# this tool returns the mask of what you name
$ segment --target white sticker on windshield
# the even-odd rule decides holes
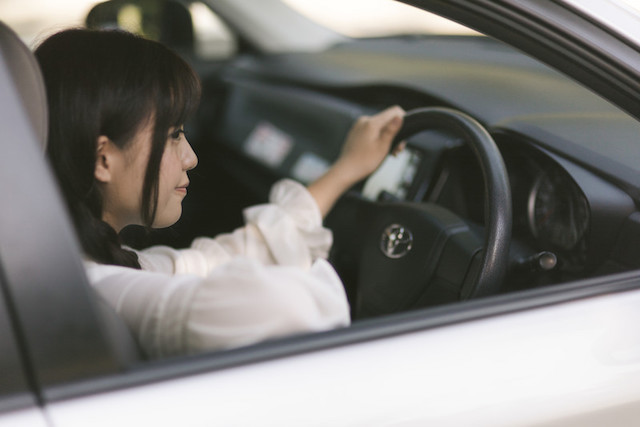
[[[245,141],[244,148],[245,152],[254,158],[270,166],[275,167],[280,166],[291,150],[293,143],[292,138],[286,133],[267,122],[260,122],[254,129]]]

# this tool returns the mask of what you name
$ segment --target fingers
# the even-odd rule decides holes
[[[405,112],[400,106],[392,106],[378,113],[374,118],[378,120],[382,125],[380,133],[380,137],[383,142],[390,144],[393,139],[402,126],[403,118]]]
[[[383,110],[371,117],[374,118],[378,118],[384,123],[388,122],[395,117],[399,117],[401,118],[405,115],[405,111],[399,105],[394,105]]]
[[[360,171],[358,177],[363,177],[375,170],[389,153],[391,144],[398,131],[401,129],[405,112],[400,106],[392,106],[372,116],[361,116],[355,122],[345,140],[339,160],[341,164],[349,164],[351,169]]]
[[[395,157],[396,156],[404,150],[406,146],[406,141],[401,141],[394,149],[391,154],[391,155]]]
[[[386,122],[382,129],[380,133],[381,138],[386,141],[387,139],[390,142],[400,129],[402,125],[402,121],[403,121],[401,116],[393,116],[390,120]]]
[[[391,133],[396,134],[401,127],[405,111],[400,107],[396,105],[396,106],[389,107],[371,116],[365,115],[359,117],[354,124],[354,128],[369,128],[369,131],[378,133],[387,136],[386,134]]]

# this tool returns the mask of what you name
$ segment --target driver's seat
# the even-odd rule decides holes
[[[45,387],[63,382],[117,372],[138,362],[143,358],[130,332],[116,313],[99,298],[89,285],[83,266],[79,245],[43,151],[46,142],[48,119],[44,82],[37,62],[31,51],[7,25],[0,22],[0,106],[0,149],[4,154],[0,156],[0,170],[5,177],[10,177],[12,196],[0,209],[0,290],[14,308],[13,327],[19,332],[38,384]]]

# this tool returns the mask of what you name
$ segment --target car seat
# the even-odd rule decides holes
[[[14,329],[24,343],[25,359],[30,361],[36,383],[46,387],[71,381],[119,372],[134,365],[144,358],[130,332],[113,310],[102,301],[88,284],[78,243],[55,180],[43,153],[48,129],[46,97],[42,75],[33,53],[6,24],[0,22],[0,131],[0,190],[7,195],[0,211],[0,288],[12,307]]]

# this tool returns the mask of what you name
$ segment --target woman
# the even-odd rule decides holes
[[[137,252],[122,246],[117,235],[126,225],[137,224],[149,227],[168,227],[179,219],[189,183],[187,172],[198,163],[181,126],[197,106],[201,84],[192,69],[180,58],[160,44],[118,31],[67,30],[48,38],[35,51],[44,76],[50,112],[50,127],[47,150],[84,250],[86,268],[90,282],[123,318],[151,358],[239,346],[293,333],[324,330],[349,324],[349,310],[342,284],[326,259],[332,234],[322,227],[322,220],[343,192],[379,167],[402,123],[403,110],[395,106],[374,116],[360,118],[349,134],[340,157],[325,175],[306,188],[290,180],[281,181],[272,188],[270,203],[245,210],[246,226],[224,236],[196,239],[190,248],[181,250],[158,246]]]

